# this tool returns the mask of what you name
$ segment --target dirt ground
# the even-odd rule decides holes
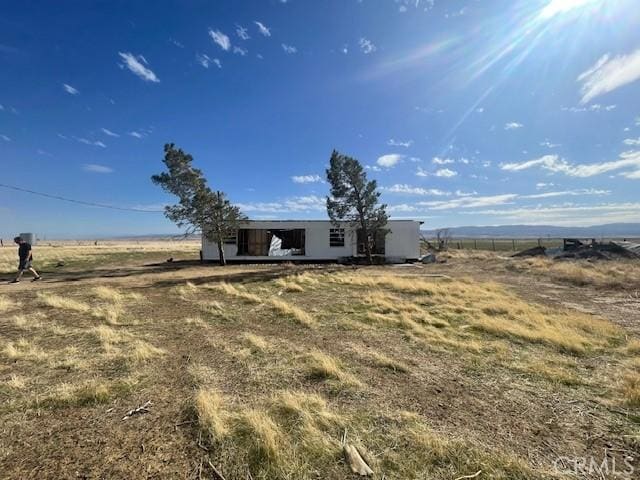
[[[0,284],[0,389],[0,477],[8,479],[253,478],[355,478],[342,456],[340,441],[343,434],[368,450],[376,479],[454,479],[481,472],[475,478],[640,478],[640,409],[625,378],[637,371],[640,333],[640,285],[630,283],[624,290],[567,284],[498,255],[445,255],[446,264],[349,268],[335,265],[241,265],[225,267],[198,264],[193,251],[183,255],[172,249],[173,263],[164,262],[168,252],[149,250],[144,258],[102,255],[100,264],[46,265],[41,283]],[[510,303],[540,315],[550,325],[572,317],[614,324],[584,327],[584,352],[543,333],[503,333],[492,324],[475,324],[476,313],[487,321],[506,314]],[[315,411],[299,409],[300,422],[289,423],[283,409],[298,394],[320,401]],[[203,394],[215,391],[226,400],[224,411],[208,412]],[[317,367],[314,351],[336,360],[336,367]],[[124,419],[127,412],[150,401],[149,410]]]

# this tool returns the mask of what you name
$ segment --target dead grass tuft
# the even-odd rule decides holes
[[[345,372],[341,363],[333,357],[318,350],[313,350],[304,357],[308,368],[309,375],[313,378],[320,380],[333,380],[345,386],[361,386],[361,383],[352,374]]]
[[[5,296],[0,296],[0,313],[15,309],[19,307],[19,304]]]
[[[196,393],[195,400],[195,406],[199,422],[201,426],[210,436],[213,441],[219,441],[228,433],[228,416],[224,409],[224,401],[222,396],[216,391],[212,389],[201,389]]]
[[[316,323],[315,319],[308,313],[298,307],[278,298],[271,298],[267,300],[268,304],[274,308],[278,312],[290,317],[298,323],[307,327],[313,327]]]
[[[237,433],[249,446],[249,452],[252,463],[257,464],[264,462],[277,464],[281,462],[282,455],[286,455],[286,451],[283,447],[283,441],[284,435],[280,428],[269,415],[267,412],[257,409],[251,409],[243,412],[237,420]]]
[[[7,342],[3,350],[4,355],[8,358],[14,360],[42,361],[48,359],[48,354],[32,342],[24,338],[20,338],[15,342],[11,341]]]
[[[635,372],[628,372],[623,379],[622,392],[623,397],[626,404],[632,407],[640,407],[640,375]]]
[[[250,333],[244,333],[241,337],[243,342],[249,347],[252,352],[257,353],[257,352],[261,353],[267,351],[270,347],[269,342],[263,337]]]
[[[85,313],[90,311],[91,307],[87,304],[77,300],[46,292],[38,292],[37,297],[41,304],[57,309],[66,310],[76,312]]]
[[[410,370],[409,366],[401,361],[395,360],[381,353],[377,352],[371,352],[367,355],[369,355],[375,365],[379,367],[391,370],[395,372],[401,372],[405,373]]]

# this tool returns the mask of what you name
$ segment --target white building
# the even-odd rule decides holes
[[[334,261],[344,258],[364,256],[364,243],[359,229],[346,224],[338,226],[327,220],[273,220],[269,221],[249,221],[244,223],[235,236],[226,240],[224,246],[225,257],[229,261],[257,262],[274,261]],[[390,220],[387,225],[388,232],[385,236],[377,235],[373,253],[378,256],[383,256],[387,262],[398,263],[418,259],[420,255],[420,226],[422,222],[410,220]],[[202,256],[204,261],[218,261],[219,257],[217,244],[202,237]]]

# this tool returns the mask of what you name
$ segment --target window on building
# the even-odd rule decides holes
[[[329,237],[330,247],[344,247],[345,243],[345,230],[342,228],[332,228],[329,232]]]
[[[237,242],[237,232],[225,238],[223,242],[225,244],[231,244],[235,245]]]

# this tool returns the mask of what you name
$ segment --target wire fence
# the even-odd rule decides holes
[[[457,250],[478,250],[502,252],[517,252],[538,246],[549,248],[563,247],[563,238],[542,237],[540,238],[448,238],[447,243],[448,249]],[[601,238],[595,239],[600,242],[609,241],[628,241],[636,243],[640,243],[640,238]],[[434,237],[423,239],[426,244],[434,247],[438,247],[438,239]],[[592,239],[584,239],[586,243]]]

